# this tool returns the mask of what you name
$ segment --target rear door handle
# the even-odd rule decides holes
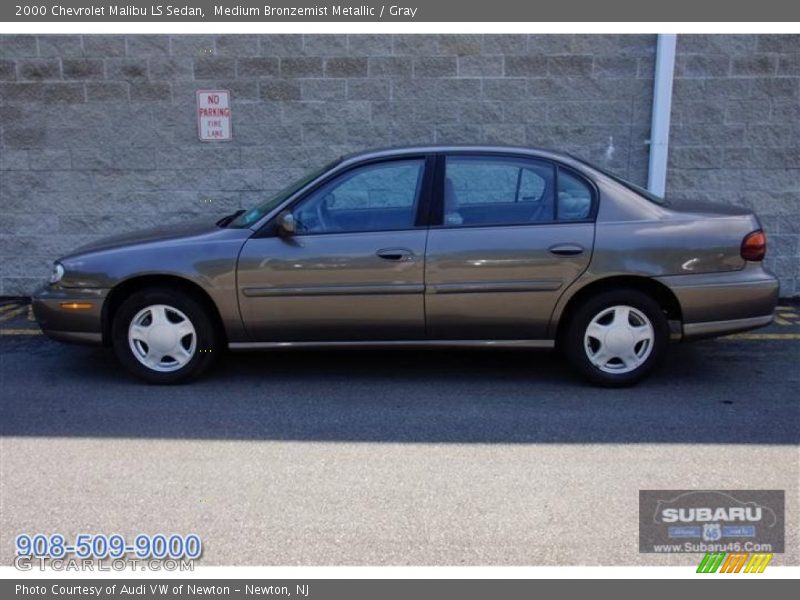
[[[582,254],[584,252],[584,248],[582,246],[575,244],[560,244],[549,247],[548,251],[552,254],[560,256],[573,256]]]
[[[409,248],[385,248],[377,251],[376,255],[382,259],[394,261],[403,261],[410,260],[415,255]]]

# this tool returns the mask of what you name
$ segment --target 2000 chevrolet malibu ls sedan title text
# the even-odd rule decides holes
[[[767,241],[753,212],[724,204],[666,201],[567,154],[533,149],[473,146],[394,148],[345,157],[305,177],[257,207],[212,222],[157,229],[100,241],[56,261],[50,283],[36,294],[32,308],[43,330],[53,339],[112,345],[124,366],[150,383],[177,383],[201,374],[223,347],[237,350],[312,345],[404,344],[558,347],[577,372],[599,385],[628,385],[646,376],[663,357],[670,339],[697,339],[768,325],[777,301],[778,281],[762,267]]]

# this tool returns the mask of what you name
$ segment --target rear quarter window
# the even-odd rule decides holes
[[[560,167],[558,173],[557,217],[558,221],[573,221],[586,219],[591,215],[593,192],[591,186],[583,179]]]

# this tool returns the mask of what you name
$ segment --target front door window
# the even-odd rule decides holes
[[[297,205],[293,211],[297,226],[297,234],[316,234],[402,230],[414,228],[415,219],[424,167],[424,159],[414,159],[378,163],[356,168],[341,175],[310,194]]]

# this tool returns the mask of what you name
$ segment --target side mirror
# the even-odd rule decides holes
[[[280,234],[288,236],[293,235],[296,231],[296,221],[293,215],[290,211],[282,211],[277,217],[277,226]]]

